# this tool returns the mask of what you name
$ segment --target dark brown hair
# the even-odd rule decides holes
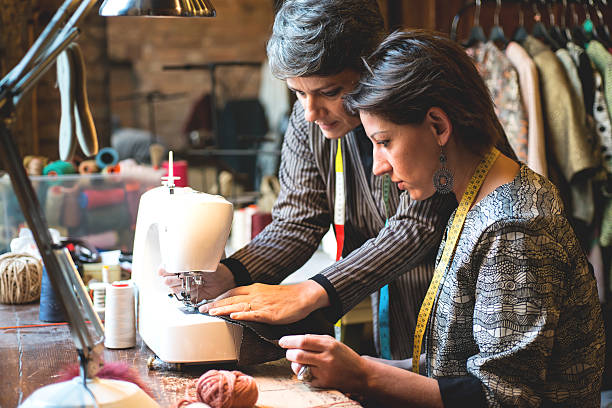
[[[345,97],[346,108],[351,112],[362,111],[382,117],[396,124],[418,124],[422,123],[428,110],[432,107],[438,107],[447,114],[453,126],[453,131],[459,143],[479,154],[484,154],[491,146],[495,145],[504,133],[503,129],[497,118],[491,98],[487,88],[474,65],[462,48],[441,34],[424,30],[412,30],[408,31],[397,31],[388,36],[364,62],[368,68],[355,90]]]

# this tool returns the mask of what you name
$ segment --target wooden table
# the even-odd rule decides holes
[[[70,337],[68,325],[45,325],[34,327],[24,327],[30,325],[45,324],[38,319],[39,304],[35,303],[24,305],[0,305],[0,408],[16,407],[38,388],[56,381],[59,373],[63,368],[78,361],[76,350]],[[317,389],[297,380],[290,369],[288,361],[284,359],[264,364],[241,368],[241,370],[255,378],[259,391],[259,398],[256,406],[260,408],[290,407],[295,408],[333,407],[338,408],[361,407],[361,405],[338,391]],[[152,371],[147,368],[147,359],[153,354],[139,337],[135,348],[121,350],[104,349],[104,358],[106,362],[120,361],[127,362],[137,370],[143,380],[147,383],[159,404],[163,407],[172,407],[184,397],[187,389],[206,369],[219,367],[191,367],[183,372]]]

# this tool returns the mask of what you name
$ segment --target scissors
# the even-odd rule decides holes
[[[59,136],[59,147],[60,159],[66,161],[71,160],[76,150],[77,141],[84,154],[88,157],[96,155],[98,151],[98,141],[95,127],[88,101],[86,87],[86,77],[84,59],[79,46],[75,43],[71,43],[59,56],[57,60],[57,82],[60,93],[61,113]]]

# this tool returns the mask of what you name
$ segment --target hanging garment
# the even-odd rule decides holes
[[[528,166],[537,173],[547,177],[548,173],[546,157],[545,137],[544,130],[544,119],[542,111],[538,71],[533,61],[521,45],[515,42],[510,42],[505,51],[506,55],[514,66],[518,74],[520,87],[521,97],[527,112],[528,126],[527,161]]]
[[[604,92],[608,108],[608,112],[612,114],[612,55],[600,42],[593,40],[588,43],[586,51],[589,57],[603,77],[604,88]]]
[[[588,224],[594,219],[595,211],[594,199],[589,201],[584,201],[584,197],[594,197],[593,179],[591,175],[582,178],[579,183],[572,183],[572,203],[579,203],[583,202],[586,204],[581,207],[581,214],[578,218],[584,221]],[[565,70],[570,84],[570,91],[574,92],[576,101],[584,101],[584,97],[582,85],[582,81],[578,72],[578,68],[568,50],[560,47],[555,53]],[[578,103],[575,107],[576,111],[580,111],[579,116],[584,117],[586,129],[589,131],[587,137],[591,144],[592,153],[598,163],[601,163],[601,156],[599,146],[599,142],[596,133],[594,120],[591,112],[586,110],[586,105]]]
[[[591,112],[593,108],[594,100],[595,87],[593,75],[595,70],[593,67],[591,62],[584,49],[572,41],[566,43],[566,48],[574,61],[577,67],[581,82],[586,112]]]
[[[571,207],[571,213],[574,218],[582,220],[587,224],[591,223],[594,211],[593,196],[588,194],[588,183],[584,182],[598,168],[599,164],[593,150],[594,137],[586,125],[585,113],[582,99],[579,99],[570,84],[565,69],[559,60],[549,47],[532,36],[528,36],[524,43],[525,50],[532,58],[539,71],[541,84],[543,112],[546,119],[545,129],[549,133],[547,149],[551,152],[565,179],[569,184],[572,191]]]
[[[567,42],[567,48],[574,61],[578,67],[578,71],[581,79],[587,112],[592,114],[595,124],[596,133],[599,137],[599,141],[603,163],[607,172],[612,174],[612,125],[605,97],[602,77],[599,71],[596,69],[583,48],[572,42]],[[592,100],[586,99],[589,97],[588,84],[593,85],[592,96]]]
[[[466,49],[466,53],[473,59],[491,94],[495,107],[496,113],[503,127],[512,148],[520,161],[527,162],[528,158],[528,131],[527,116],[521,98],[518,75],[510,60],[491,42],[477,44]]]

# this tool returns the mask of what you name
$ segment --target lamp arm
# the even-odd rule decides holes
[[[87,293],[69,253],[65,248],[59,248],[53,243],[43,211],[22,162],[10,130],[19,100],[41,77],[49,68],[59,55],[80,34],[76,24],[81,21],[97,0],[66,0],[41,35],[19,63],[0,83],[0,158],[8,171],[19,204],[39,250],[53,289],[58,296],[65,310],[72,339],[81,359],[81,367],[87,377],[95,375],[101,366],[102,344],[104,337],[104,329]],[[66,20],[65,14],[74,11],[73,15],[63,27],[59,27],[60,23]],[[81,1],[75,12],[74,6]]]
[[[22,97],[33,87],[55,62],[57,58],[78,36],[80,32],[78,28],[73,28],[65,39],[59,44],[57,48],[50,50],[42,60],[28,72],[24,74],[18,82],[14,85],[13,98],[12,103],[17,107]]]
[[[21,77],[49,46],[50,42],[54,40],[61,28],[60,24],[67,20],[67,15],[79,0],[66,0],[56,12],[50,21],[37,39],[21,60],[5,77],[0,83],[0,87],[4,87],[14,85]]]

